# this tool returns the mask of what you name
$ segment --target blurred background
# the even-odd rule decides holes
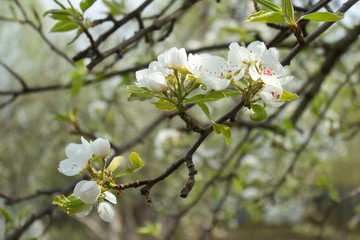
[[[46,214],[30,224],[20,239],[279,239],[340,239],[360,239],[360,194],[359,105],[359,36],[345,46],[340,46],[359,26],[360,3],[356,3],[346,15],[293,59],[286,70],[295,79],[284,87],[288,92],[297,92],[300,98],[279,109],[267,108],[269,119],[261,125],[253,125],[244,111],[240,112],[232,130],[232,137],[229,147],[220,135],[211,135],[194,155],[194,163],[198,171],[195,187],[186,199],[180,198],[179,194],[188,177],[187,169],[182,167],[151,190],[153,206],[149,208],[139,189],[126,189],[118,198],[115,221],[110,224],[102,222],[95,210],[86,218],[69,216],[54,206]],[[0,239],[5,239],[48,206],[54,197],[80,180],[81,176],[67,177],[57,171],[59,162],[65,158],[65,148],[70,142],[79,143],[82,135],[89,140],[94,136],[107,138],[116,146],[122,146],[138,135],[162,114],[150,101],[129,102],[126,86],[134,83],[135,71],[120,71],[147,64],[170,47],[186,48],[188,52],[207,52],[226,57],[229,43],[236,41],[245,45],[257,39],[268,43],[281,31],[263,23],[244,23],[245,18],[255,11],[253,1],[228,0],[224,1],[204,0],[193,5],[171,26],[165,25],[162,30],[151,32],[151,37],[156,40],[170,32],[163,41],[146,42],[143,38],[128,48],[124,55],[106,59],[89,73],[90,84],[76,84],[76,77],[91,60],[85,59],[73,65],[49,47],[48,40],[70,59],[89,46],[89,39],[83,34],[70,45],[77,32],[48,33],[56,21],[42,14],[48,10],[58,8],[56,2],[45,0],[19,1],[21,8],[13,1],[0,0],[0,124],[0,206],[2,213],[0,217]],[[186,130],[180,117],[165,119],[138,143],[120,154],[127,159],[131,151],[139,152],[146,165],[135,174],[120,179],[120,184],[157,176],[185,152],[197,140],[197,135]],[[83,16],[90,21],[106,18],[110,12],[119,20],[140,6],[145,1],[109,0],[98,0]],[[145,26],[161,12],[166,16],[180,8],[185,1],[152,1],[141,13]],[[133,18],[111,35],[101,46],[101,50],[109,49],[129,38],[139,30],[139,23]],[[229,110],[239,99],[230,98],[208,105],[216,119]],[[280,52],[280,60],[297,44],[295,37],[291,36],[276,44]],[[293,1],[299,17],[318,1]],[[113,24],[106,21],[89,30],[95,40]],[[206,124],[207,118],[195,107],[188,111],[199,123]],[[329,1],[320,11],[337,10],[345,1]],[[80,129],[75,127],[67,117],[75,109]],[[309,22],[305,28],[309,34],[323,23]],[[16,74],[26,81],[26,85],[35,91],[24,92]],[[74,7],[78,8],[80,1],[70,0]],[[36,30],[29,21],[38,26],[41,21],[41,30]],[[29,22],[21,21],[25,19],[22,10],[26,12]],[[285,180],[277,190],[277,184]],[[59,1],[67,7],[66,1]]]

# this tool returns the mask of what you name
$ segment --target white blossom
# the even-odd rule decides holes
[[[163,53],[158,56],[158,62],[163,66],[168,68],[179,67],[185,67],[187,60],[187,56],[186,52],[184,48],[178,49],[176,47],[170,48],[172,49],[167,50]]]
[[[89,181],[83,180],[79,182],[78,182],[75,187],[74,190],[74,196],[79,199],[86,204],[94,204],[97,200],[100,194],[101,190],[100,186],[95,182],[97,181]]]
[[[87,209],[81,212],[76,214],[78,217],[82,217],[86,216],[91,212],[93,205],[97,204],[97,211],[99,215],[102,220],[108,222],[112,222],[115,216],[115,210],[112,204],[117,204],[117,200],[114,194],[108,191],[101,193],[100,186],[94,181],[89,181],[83,180],[78,183],[75,187],[74,191],[74,195],[82,201],[87,204],[92,204]]]
[[[164,90],[167,86],[166,78],[164,77],[168,75],[168,71],[158,62],[154,61],[149,64],[149,68],[148,69],[144,69],[136,72],[136,78],[137,80],[136,85],[140,87],[145,87],[152,91],[156,92],[160,92]]]
[[[85,168],[88,162],[88,160],[92,155],[92,153],[89,142],[87,142],[82,136],[81,139],[82,144],[79,144],[71,143],[66,147],[65,151],[67,158],[67,159],[61,161],[59,165],[58,171],[62,173],[67,176],[73,176],[77,174]]]
[[[218,56],[213,56],[209,54],[200,54],[202,55],[194,54],[196,55],[189,54],[188,64],[186,65],[189,72],[193,73],[196,78],[199,78],[202,83],[211,89],[218,90],[222,90],[228,87],[230,80],[226,78],[227,74],[226,66],[226,60]]]
[[[109,155],[111,151],[111,147],[109,141],[105,139],[101,138],[97,138],[96,140],[90,143],[90,146],[93,153],[94,154],[99,157],[103,157]]]

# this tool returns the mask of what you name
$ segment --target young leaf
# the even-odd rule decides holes
[[[67,16],[71,16],[71,14],[68,10],[64,9],[52,9],[47,11],[43,14],[43,18],[44,17],[49,14],[53,14]]]
[[[293,6],[291,0],[282,0],[283,10],[285,17],[289,22],[293,24],[294,22],[295,24],[295,19]]]
[[[213,124],[214,131],[217,135],[218,134],[222,133],[226,142],[226,143],[228,146],[231,138],[231,130],[228,126],[215,123],[212,119],[210,112],[207,106],[203,103],[198,103],[199,106],[211,122],[212,126]]]
[[[130,161],[132,165],[133,166],[127,167],[126,168],[126,172],[124,173],[119,172],[121,171],[115,171],[113,174],[113,176],[114,178],[121,177],[129,175],[138,170],[144,165],[144,163],[140,158],[138,154],[134,152],[133,151],[130,155]]]
[[[133,165],[134,167],[138,169],[142,167],[144,164],[144,163],[140,158],[140,157],[136,152],[132,152],[130,155],[130,161]]]
[[[225,89],[226,90],[217,91],[213,91],[207,94],[200,94],[190,98],[186,99],[185,99],[184,103],[202,103],[207,102],[216,101],[220,99],[228,97],[239,94],[239,92],[237,91]]]
[[[253,0],[256,2],[266,7],[275,12],[282,13],[283,11],[281,7],[276,5],[277,4],[272,3],[272,1],[262,0]]]
[[[68,21],[59,21],[51,28],[50,32],[64,32],[73,30],[79,27],[78,24]]]
[[[339,12],[335,14],[328,12],[314,12],[316,13],[311,13],[303,16],[299,18],[297,22],[298,22],[304,19],[316,21],[332,22],[337,21],[343,18],[344,17],[344,13]]]
[[[251,108],[251,112],[250,119],[256,122],[259,122],[265,120],[267,118],[267,114],[265,109],[262,106],[258,105],[252,105]]]
[[[83,13],[95,2],[97,1],[95,0],[82,0],[80,3],[80,7]]]
[[[286,21],[283,14],[282,14],[278,12],[270,12],[260,11],[250,15],[246,20],[245,18],[245,22],[257,22],[274,23],[286,23]]]
[[[148,91],[150,92],[136,93],[131,93],[130,98],[129,96],[128,101],[136,101],[134,100],[144,101],[153,97],[154,96],[152,92]]]
[[[83,203],[80,199],[78,199],[73,195],[66,197],[63,195],[59,195],[61,196],[57,196],[52,202],[53,203],[51,204],[58,205],[59,208],[63,210],[69,215],[77,213],[79,213],[92,207],[92,204],[87,204]]]
[[[1,213],[7,222],[13,223],[14,221],[14,220],[10,213],[5,209],[4,208],[0,208]]]
[[[160,99],[159,101],[155,102],[155,107],[161,110],[170,111],[174,110],[175,109],[177,108],[170,102],[164,99]]]
[[[220,132],[223,136],[225,140],[227,145],[229,145],[229,144],[231,137],[231,130],[228,126],[220,124],[218,124],[213,121],[211,121],[212,124],[215,132],[216,134],[220,134]]]
[[[210,120],[212,120],[212,118],[209,110],[207,106],[203,103],[198,103],[198,105],[202,110],[208,118]]]
[[[125,4],[123,0],[119,3],[115,1],[103,0],[103,3],[108,7],[110,11],[107,13],[113,15],[113,16],[118,15],[124,14],[124,12]]]
[[[299,97],[295,94],[290,93],[285,91],[284,90],[280,99],[280,101],[290,101],[297,98]]]

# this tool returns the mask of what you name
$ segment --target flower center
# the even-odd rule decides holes
[[[264,67],[266,68],[262,68],[260,74],[261,75],[271,76],[275,76],[276,74],[276,73],[272,68]]]
[[[280,99],[281,95],[277,93],[276,94],[273,90],[271,93],[273,97],[277,99],[278,101]]]

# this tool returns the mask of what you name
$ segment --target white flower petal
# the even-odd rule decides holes
[[[214,76],[208,75],[207,75],[203,78],[203,82],[208,88],[213,89],[218,91],[227,88],[230,83],[230,80],[226,79],[221,79]]]
[[[258,80],[260,77],[260,75],[255,65],[256,64],[251,64],[249,68],[249,73],[251,77],[254,81]]]
[[[73,176],[77,174],[87,165],[87,161],[85,162],[76,162],[72,160],[68,159],[64,159],[66,160],[62,160],[59,164],[58,171],[62,173],[67,176]]]
[[[74,193],[75,197],[79,199],[86,204],[94,204],[97,200],[100,194],[101,190],[99,185],[94,181],[90,181],[82,180],[76,185],[74,189]]]
[[[164,90],[167,85],[167,83],[165,77],[162,73],[158,72],[154,72],[148,75],[148,79],[147,88],[155,92],[160,92]]]
[[[107,192],[104,192],[105,196],[105,199],[113,204],[117,204],[117,200],[115,195],[109,191],[105,191]]]
[[[111,147],[109,141],[105,139],[101,138],[97,138],[95,141],[90,143],[91,149],[94,155],[101,157],[107,156],[111,151]]]
[[[105,201],[101,201],[103,202],[100,202],[97,208],[98,212],[99,215],[102,220],[106,222],[112,222],[114,218],[115,214],[115,211],[112,205],[109,203]]]

